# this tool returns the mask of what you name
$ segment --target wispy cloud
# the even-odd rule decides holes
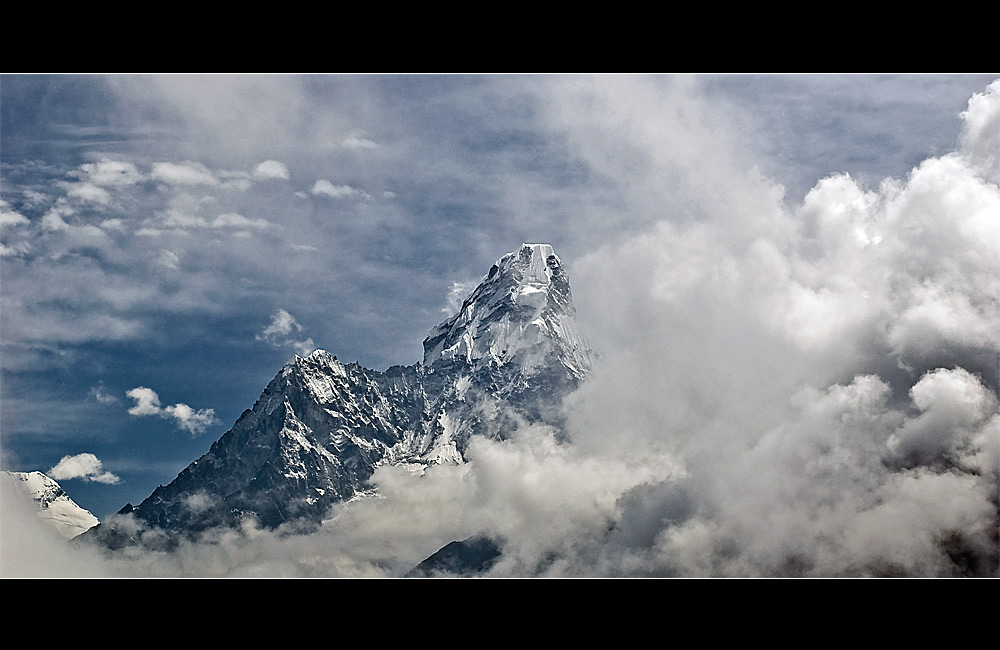
[[[225,213],[209,218],[188,211],[184,209],[170,209],[159,214],[154,218],[147,221],[145,227],[140,230],[140,234],[159,235],[165,230],[173,230],[184,231],[194,229],[207,229],[222,230],[226,229],[240,231],[254,230],[258,231],[276,227],[272,223],[263,218],[251,219],[237,213]]]
[[[132,162],[113,160],[104,158],[94,163],[86,163],[80,166],[79,171],[72,174],[94,185],[101,186],[127,186],[136,184],[146,180],[144,176]]]
[[[118,403],[119,399],[107,389],[103,382],[100,382],[89,390],[90,394],[97,402],[104,404],[113,404]]]
[[[276,347],[289,347],[297,354],[304,356],[315,350],[315,345],[312,338],[298,338],[303,328],[291,314],[283,309],[279,309],[272,317],[270,324],[256,336],[256,340],[265,341]]]
[[[180,267],[180,260],[178,255],[172,251],[167,249],[162,249],[156,259],[156,263],[163,268],[173,270],[178,270]]]
[[[448,316],[458,313],[462,306],[465,299],[477,285],[477,281],[465,281],[461,282],[455,281],[450,288],[446,297],[446,304],[439,310]]]
[[[342,142],[342,146],[347,149],[358,151],[361,150],[372,150],[377,149],[379,145],[375,142],[365,137],[364,133],[359,132],[351,135]]]

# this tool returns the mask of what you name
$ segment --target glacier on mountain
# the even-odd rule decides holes
[[[138,542],[142,530],[161,531],[155,538],[166,544],[218,526],[234,526],[248,518],[265,527],[316,525],[332,505],[372,491],[368,481],[380,464],[406,465],[417,468],[434,463],[461,463],[472,435],[503,439],[523,422],[562,425],[561,401],[584,380],[593,363],[593,354],[578,333],[568,274],[549,244],[526,244],[496,261],[456,314],[432,329],[423,342],[423,362],[379,372],[354,363],[346,364],[322,349],[292,359],[274,377],[257,400],[207,452],[137,506],[129,505],[90,534],[112,547]]]

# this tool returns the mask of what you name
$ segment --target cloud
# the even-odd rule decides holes
[[[982,459],[997,458],[996,448],[1000,441],[996,438],[998,418],[996,399],[976,376],[961,368],[949,369],[940,368],[927,373],[908,391],[919,415],[909,419],[891,435],[887,443],[889,449],[907,466],[934,466],[938,464],[965,466],[968,471],[988,473],[997,466],[979,463]]]
[[[273,224],[264,219],[250,219],[239,214],[235,213],[226,213],[218,215],[211,223],[211,227],[216,228],[226,228],[249,229],[260,230],[270,228]]]
[[[12,209],[10,205],[7,201],[0,199],[0,227],[6,230],[19,229],[30,224],[30,220],[18,211]],[[11,242],[5,243],[0,242],[0,257],[6,257],[11,258],[24,256],[31,252],[31,244],[27,241],[20,241],[15,243]]]
[[[148,221],[150,227],[144,228],[141,234],[156,235],[161,234],[163,229],[183,231],[194,229],[213,229],[217,230],[230,229],[238,231],[265,230],[275,225],[265,219],[251,219],[237,213],[224,213],[210,219],[188,211],[182,207],[164,211],[155,218]]]
[[[254,179],[259,180],[281,179],[286,180],[290,178],[290,174],[287,165],[282,162],[274,160],[267,160],[257,165],[253,174]]]
[[[347,185],[335,185],[327,180],[320,179],[316,181],[311,191],[312,195],[324,196],[336,199],[340,199],[354,197],[365,197],[366,194],[351,186]]]
[[[182,163],[156,162],[152,164],[151,173],[151,179],[161,182],[171,185],[199,185],[214,186],[219,185],[219,180],[203,163],[187,161]]]
[[[268,338],[278,336],[288,336],[293,330],[298,331],[302,328],[296,321],[293,316],[283,309],[279,309],[274,315],[270,324],[262,331],[262,338]]]
[[[90,393],[95,399],[97,401],[103,404],[115,404],[120,400],[108,391],[103,382],[99,382],[98,384],[90,389]]]
[[[26,255],[31,252],[31,245],[27,242],[20,242],[9,246],[8,246],[0,242],[0,257],[18,257]]]
[[[167,419],[173,419],[177,428],[187,431],[193,435],[199,435],[218,422],[213,409],[206,409],[196,410],[185,404],[180,403],[162,408],[160,400],[156,392],[149,388],[140,386],[125,392],[127,396],[136,402],[127,412],[133,416],[157,416]]]
[[[102,220],[100,224],[99,224],[101,228],[107,231],[109,230],[121,232],[126,232],[125,223],[122,219],[116,218]]]
[[[115,573],[116,569],[105,561],[99,549],[68,544],[50,524],[37,516],[36,508],[11,481],[0,480],[0,576],[7,578],[53,578],[57,579],[78,578],[107,578],[138,574],[132,573]]]
[[[158,265],[166,269],[177,270],[180,268],[180,261],[177,254],[167,249],[162,249],[159,254],[156,261]]]
[[[159,192],[143,195],[141,185],[102,183],[96,168],[73,178],[136,201],[101,238],[87,230],[90,205],[66,201],[67,186],[38,184],[20,194],[17,210],[31,218],[5,229],[4,253],[24,244],[39,262],[4,266],[5,340],[91,340],[163,330],[221,313],[233,318],[263,290],[355,307],[360,355],[386,355],[400,329],[375,319],[390,277],[406,277],[406,291],[388,288],[392,300],[405,296],[431,321],[440,306],[440,278],[470,277],[495,258],[497,242],[552,238],[569,269],[581,325],[603,353],[591,383],[568,401],[566,442],[531,428],[507,441],[481,441],[466,466],[434,466],[419,475],[397,466],[378,469],[379,497],[340,505],[315,535],[286,536],[257,529],[218,532],[212,544],[185,544],[174,553],[125,557],[84,565],[137,575],[396,577],[447,542],[484,530],[505,537],[505,558],[491,576],[936,576],[996,574],[997,391],[997,84],[969,101],[957,149],[945,154],[925,129],[893,128],[873,103],[850,104],[874,89],[868,78],[749,78],[724,106],[697,79],[628,76],[435,80],[436,102],[406,102],[405,79],[340,79],[354,92],[322,93],[326,79],[200,78],[113,79],[125,107],[148,94],[193,130],[188,150],[142,150],[143,160],[287,160],[312,179],[329,175],[332,163],[370,159],[352,154],[343,134],[374,143],[394,140],[400,153],[422,153],[353,169],[349,184],[315,183],[314,194],[348,200],[391,186],[401,197],[379,215],[346,215],[333,235],[315,222],[309,201],[289,201],[287,182],[255,185],[254,204],[211,190],[252,178],[209,170],[159,168]],[[202,236],[225,214],[277,220],[315,255],[287,255],[280,266],[253,241]],[[278,310],[257,339],[294,347],[306,336],[290,313]],[[894,82],[920,97],[890,98],[909,113],[932,101],[939,77]],[[731,109],[755,97],[771,122],[752,121]],[[185,262],[185,273],[160,273],[167,248]],[[154,393],[134,405],[175,421]],[[759,91],[758,86],[831,99],[799,106],[797,97]],[[195,187],[210,202],[162,204]],[[137,221],[162,239],[127,238]],[[829,160],[861,160],[862,171],[829,166]],[[761,129],[785,121],[822,128]],[[769,178],[760,169],[793,170],[794,176]],[[333,309],[328,327],[352,325]],[[427,329],[418,322],[402,325],[418,337]],[[309,142],[340,143],[316,154]],[[34,563],[43,574],[56,563],[44,558]],[[202,184],[168,183],[186,175]]]
[[[347,149],[358,151],[359,150],[372,150],[378,148],[378,144],[359,133],[350,136],[342,142],[342,146]]]
[[[45,473],[57,481],[62,480],[79,479],[107,484],[116,484],[120,481],[119,477],[110,472],[104,470],[103,463],[92,453],[82,453],[71,456],[65,456],[53,467]]]
[[[10,203],[0,198],[0,227],[21,226],[30,223],[28,219],[23,215],[16,211],[11,209]]]
[[[446,304],[440,311],[450,316],[457,313],[461,308],[464,301],[478,284],[478,281],[470,281],[460,282],[454,281],[449,290],[446,299]]]
[[[959,152],[926,159],[905,178],[867,189],[845,173],[821,179],[798,206],[787,206],[736,167],[714,170],[729,209],[708,211],[696,222],[663,219],[643,234],[606,245],[572,266],[578,311],[603,348],[596,374],[568,403],[569,433],[575,444],[593,454],[641,463],[643,454],[666,453],[680,468],[671,478],[623,493],[613,534],[590,549],[599,559],[587,570],[599,575],[682,576],[995,575],[997,510],[996,332],[1000,331],[997,221],[984,215],[1000,213],[1000,192]],[[634,143],[640,153],[662,143],[651,137]],[[649,151],[642,158],[669,164],[663,152]],[[653,133],[641,122],[630,126],[638,133]]]
[[[73,207],[65,197],[60,197],[56,202],[43,216],[41,220],[41,227],[44,232],[54,233],[58,232],[63,235],[66,247],[70,249],[80,245],[101,246],[107,237],[100,227],[88,223],[79,219],[77,209]]]
[[[65,221],[64,217],[74,214],[74,211],[65,200],[61,200],[43,216],[41,224],[44,231],[62,231],[69,230],[69,224]]]
[[[108,186],[130,186],[141,182],[146,179],[138,170],[134,164],[129,162],[112,160],[105,158],[95,163],[86,163],[80,166],[79,171],[75,174],[94,185],[103,187]]]
[[[126,392],[126,396],[136,401],[135,404],[127,410],[129,414],[135,416],[160,415],[162,410],[159,398],[154,390],[144,387],[136,387]]]
[[[219,422],[214,415],[214,409],[204,409],[196,411],[184,403],[179,403],[174,405],[165,407],[163,411],[164,416],[174,418],[178,427],[189,432],[193,435],[197,435],[204,432],[209,427]]]
[[[299,339],[297,335],[302,332],[303,328],[290,313],[283,309],[279,309],[272,317],[270,324],[256,336],[256,340],[265,341],[276,347],[291,347],[298,355],[305,356],[315,350],[315,345],[312,338]]]
[[[1000,79],[990,84],[983,93],[975,93],[969,102],[967,110],[962,113],[965,126],[961,141],[961,152],[983,173],[984,177],[995,183],[1000,181],[1000,156],[998,142],[1000,135],[1000,111],[997,107],[998,103],[997,97],[1000,93]]]
[[[76,183],[71,184],[67,192],[67,197],[77,200],[81,202],[103,206],[108,206],[111,202],[111,196],[109,192],[103,188],[91,183]]]

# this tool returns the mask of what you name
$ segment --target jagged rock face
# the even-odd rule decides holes
[[[223,524],[231,524],[246,516],[253,516],[267,528],[326,509],[333,503],[350,497],[362,490],[365,482],[391,449],[400,444],[424,412],[417,367],[393,368],[383,374],[354,364],[344,365],[325,351],[319,350],[304,358],[296,357],[271,381],[251,410],[245,411],[234,425],[204,456],[184,469],[170,485],[160,487],[132,512],[144,522],[170,532],[197,531]]]
[[[560,399],[575,388],[592,367],[592,354],[578,334],[574,322],[575,311],[567,273],[551,247],[546,244],[524,244],[519,250],[505,255],[493,265],[488,274],[465,301],[459,313],[434,328],[424,341],[424,362],[427,386],[434,386],[438,377],[443,387],[438,406],[444,412],[463,417],[450,419],[463,425],[454,435],[461,452],[470,435],[504,436],[518,418],[549,424],[559,424]]]
[[[572,319],[575,315],[568,278],[559,259],[548,244],[525,244],[519,251],[507,254],[495,263],[486,277],[466,300],[458,314],[433,329],[424,342],[424,366],[433,369],[446,368],[460,362],[478,368],[486,366],[516,366],[519,372],[527,375],[553,365],[560,365],[580,379],[590,368],[590,356],[576,332]]]
[[[173,534],[191,534],[220,525],[232,525],[249,515],[268,528],[296,520],[318,521],[331,505],[365,491],[375,468],[382,464],[461,462],[471,435],[502,437],[521,421],[559,424],[559,402],[584,379],[592,359],[573,326],[574,312],[568,278],[552,248],[544,244],[527,244],[500,259],[465,302],[460,312],[432,330],[424,342],[424,363],[380,372],[341,362],[322,349],[290,361],[265,389],[255,404],[200,458],[130,512],[139,523]],[[97,534],[111,545],[121,545],[125,526],[116,533],[105,528]]]

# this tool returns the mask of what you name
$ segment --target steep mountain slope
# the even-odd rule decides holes
[[[341,362],[324,350],[291,360],[267,386],[257,401],[205,454],[137,506],[127,506],[112,521],[91,533],[112,547],[133,542],[151,528],[167,534],[153,538],[167,541],[222,525],[235,525],[248,516],[269,529],[285,524],[318,523],[331,505],[369,490],[368,480],[380,464],[462,462],[471,435],[503,437],[522,421],[559,424],[561,399],[580,384],[592,365],[591,354],[576,332],[569,280],[560,260],[548,244],[527,244],[499,259],[453,317],[436,326],[425,339],[423,363],[380,372]]]
[[[21,472],[1,471],[0,480],[4,482],[4,495],[20,494],[34,503],[37,508],[38,516],[49,524],[64,538],[71,539],[99,524],[98,518],[74,502],[54,479],[39,471],[29,472]]]
[[[465,540],[451,542],[421,562],[402,577],[407,578],[464,577],[475,577],[484,574],[498,561],[503,552],[497,542],[485,536],[475,536]]]

